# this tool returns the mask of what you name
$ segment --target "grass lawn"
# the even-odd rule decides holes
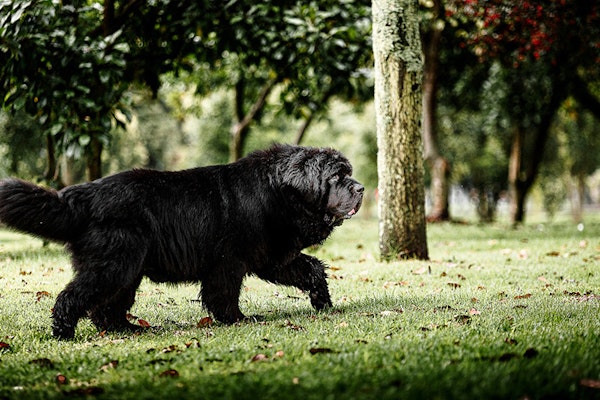
[[[68,259],[60,245],[42,246],[41,241],[0,229],[0,399],[73,398],[124,399],[168,398],[173,399],[424,399],[575,399],[600,398],[600,224],[598,218],[581,232],[571,223],[528,225],[514,232],[503,225],[488,226],[448,224],[428,226],[430,261],[378,262],[377,221],[357,218],[340,227],[323,247],[311,251],[331,265],[330,284],[334,309],[315,314],[304,294],[254,279],[247,279],[240,306],[247,315],[261,314],[263,321],[226,326],[206,323],[207,313],[196,300],[197,285],[169,286],[143,281],[132,314],[156,327],[139,335],[99,334],[88,320],[80,321],[74,341],[57,341],[50,334],[51,310],[56,296],[72,275]]]

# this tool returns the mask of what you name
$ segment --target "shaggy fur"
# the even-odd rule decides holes
[[[60,338],[72,338],[79,319],[87,315],[100,330],[116,331],[140,328],[127,321],[126,314],[134,302],[136,291],[144,275],[156,282],[201,282],[201,298],[207,310],[220,322],[233,323],[245,318],[237,305],[244,276],[251,274],[274,283],[296,287],[308,293],[313,307],[318,310],[331,306],[324,265],[317,258],[300,253],[302,249],[324,241],[336,226],[356,213],[361,206],[363,187],[351,177],[352,169],[348,160],[335,150],[290,146],[275,146],[267,150],[256,152],[232,164],[171,172],[148,170],[132,170],[87,183],[71,186],[57,192],[15,179],[0,180],[0,221],[11,228],[47,239],[65,243],[72,256],[74,278],[57,297],[53,313],[53,334]]]

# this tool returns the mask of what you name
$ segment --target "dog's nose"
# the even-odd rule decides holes
[[[364,186],[359,183],[355,183],[353,187],[354,192],[358,194],[360,194],[364,192]]]

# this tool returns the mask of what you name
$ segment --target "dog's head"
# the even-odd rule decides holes
[[[318,148],[294,146],[276,146],[270,150],[279,154],[280,158],[276,164],[277,170],[276,174],[284,189],[291,193],[294,200],[300,201],[307,210],[318,214],[327,225],[340,225],[343,221],[355,215],[361,207],[364,187],[352,177],[352,167],[350,163],[339,151],[329,148]]]

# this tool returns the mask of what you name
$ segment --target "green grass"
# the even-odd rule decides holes
[[[264,321],[227,326],[197,326],[207,314],[195,300],[199,288],[193,285],[169,286],[143,282],[131,313],[157,327],[140,335],[100,335],[87,320],[79,324],[74,341],[57,341],[50,335],[51,311],[55,297],[71,276],[68,258],[60,246],[42,247],[41,241],[0,230],[0,343],[0,399],[39,399],[91,397],[101,399],[191,398],[240,399],[472,399],[573,399],[600,398],[600,224],[588,224],[582,233],[571,223],[526,226],[515,231],[501,225],[487,226],[448,224],[428,226],[430,261],[378,262],[377,221],[354,219],[341,227],[323,247],[311,251],[331,265],[330,287],[335,309],[315,314],[303,293],[248,278],[240,305],[247,315],[262,314]]]

